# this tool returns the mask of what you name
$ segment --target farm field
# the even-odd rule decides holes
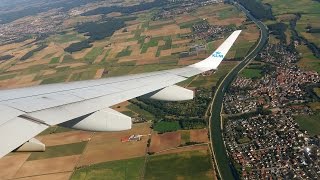
[[[77,52],[69,53],[64,50],[71,44],[85,40],[87,37],[71,28],[62,33],[50,36],[40,43],[48,45],[47,47],[33,54],[25,60],[20,60],[24,55],[38,47],[36,43],[29,40],[19,43],[0,46],[0,56],[11,53],[14,57],[0,64],[0,88],[11,88],[28,86],[93,79],[139,73],[167,69],[184,66],[191,64],[203,59],[211,54],[220,44],[223,40],[212,41],[210,42],[201,41],[197,42],[207,46],[207,50],[204,54],[200,54],[186,58],[181,58],[177,55],[181,52],[188,51],[193,44],[192,39],[184,36],[192,33],[191,26],[196,23],[205,18],[211,25],[234,26],[240,26],[245,20],[245,16],[231,5],[221,4],[198,8],[194,13],[179,15],[172,20],[164,21],[159,20],[155,21],[151,20],[151,15],[153,11],[137,14],[138,19],[126,22],[127,26],[118,30],[110,37],[91,43],[92,47],[87,48]],[[258,30],[249,23],[227,56],[228,59],[243,57],[255,42],[258,37]]]
[[[141,169],[143,168],[144,164],[144,158],[140,157],[138,158],[137,158],[107,162],[96,164],[91,166],[78,169],[75,171],[70,179],[73,180],[79,180],[100,179],[116,180],[123,179],[129,179],[136,180],[140,179],[141,175]]]
[[[315,135],[319,135],[320,133],[320,121],[319,117],[320,117],[319,113],[316,114],[311,116],[296,116],[295,119],[296,121],[299,125],[302,130],[306,130],[309,134],[313,136]]]
[[[145,178],[148,179],[207,179],[213,179],[213,175],[211,162],[210,157],[207,150],[202,150],[200,151],[196,151],[182,152],[177,154],[163,155],[151,156],[147,163],[146,168],[146,173]]]

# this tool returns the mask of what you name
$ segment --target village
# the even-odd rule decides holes
[[[298,54],[289,50],[283,45],[278,44],[276,45],[268,45],[264,51],[256,58],[265,64],[261,68],[261,78],[253,78],[238,77],[233,83],[224,100],[224,108],[227,119],[224,128],[224,140],[230,156],[234,161],[236,165],[240,166],[239,171],[245,179],[262,179],[286,177],[290,179],[294,178],[303,179],[313,178],[318,179],[320,170],[318,157],[319,151],[319,137],[313,136],[302,130],[294,119],[294,115],[313,114],[312,109],[305,104],[311,102],[312,98],[305,88],[309,85],[320,82],[320,76],[315,72],[302,70],[294,63],[298,61]]]

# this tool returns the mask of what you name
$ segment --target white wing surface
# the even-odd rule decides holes
[[[0,157],[2,157],[38,134],[48,127],[78,118],[133,98],[141,96],[168,87],[185,80],[190,77],[209,70],[216,69],[223,59],[240,33],[242,31],[239,30],[232,33],[220,47],[209,57],[204,60],[192,65],[181,68],[156,72],[94,80],[29,87],[16,89],[4,90],[0,91]]]

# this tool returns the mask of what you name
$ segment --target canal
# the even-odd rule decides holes
[[[241,5],[235,4],[235,6],[243,11],[247,16],[250,19],[259,27],[260,31],[260,38],[254,49],[231,71],[227,75],[221,82],[216,90],[215,95],[213,100],[211,113],[212,113],[210,125],[211,135],[211,141],[219,173],[222,179],[227,180],[235,179],[239,179],[238,175],[229,158],[224,144],[223,137],[223,131],[221,125],[221,113],[223,101],[224,96],[226,91],[239,72],[260,52],[268,41],[268,32],[267,28],[263,23],[256,19],[243,7]]]

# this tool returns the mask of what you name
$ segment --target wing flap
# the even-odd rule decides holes
[[[0,122],[0,126],[10,120],[20,115],[25,114],[25,112],[21,111],[18,110],[7,106],[1,105],[0,106],[0,116],[1,114]]]
[[[68,121],[73,119],[111,106],[136,97],[161,89],[165,87],[173,85],[186,79],[186,78],[180,76],[172,75],[157,75],[160,77],[155,79],[158,79],[157,83],[151,82],[139,87],[104,96],[83,101],[69,104],[57,107],[46,109],[40,111],[29,113],[31,117],[42,120],[51,125],[59,124],[63,122]]]
[[[0,126],[0,158],[14,150],[18,147],[32,138],[47,128],[48,128],[48,126],[44,124],[32,121],[19,117],[15,117],[15,118],[8,121]]]

